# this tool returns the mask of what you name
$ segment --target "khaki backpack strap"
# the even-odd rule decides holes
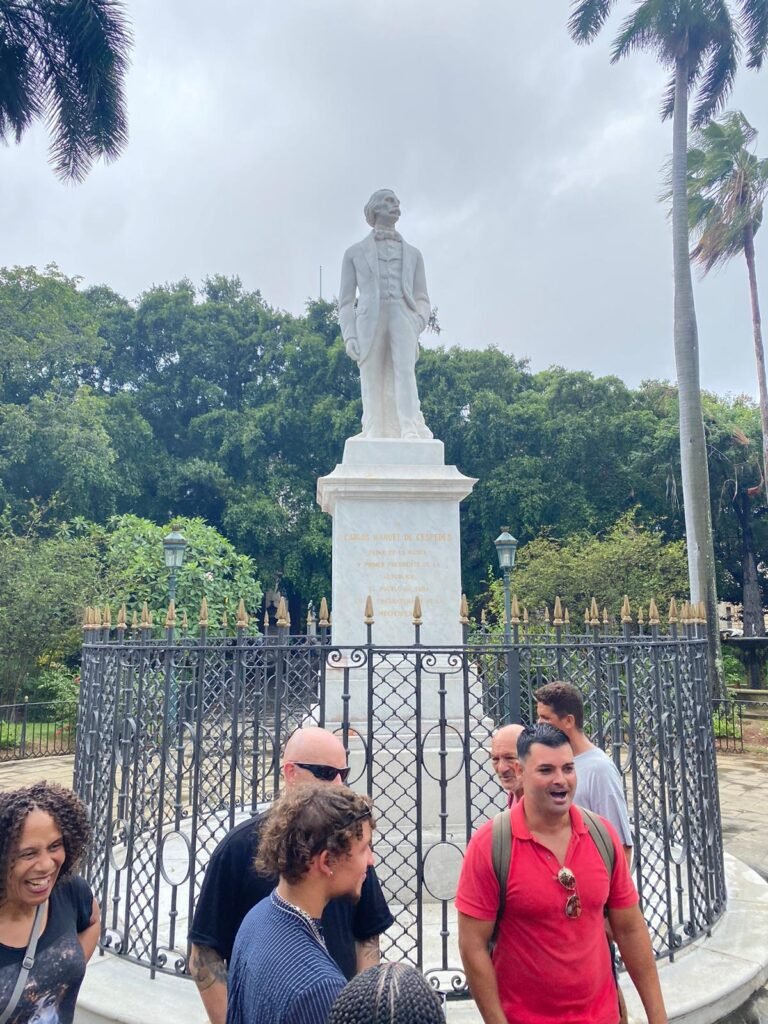
[[[615,861],[615,848],[610,835],[602,819],[589,810],[583,807],[578,807],[587,826],[589,833],[599,852],[608,873],[609,881],[612,877]]]
[[[499,884],[499,903],[491,943],[494,944],[498,935],[499,924],[505,910],[507,882],[511,863],[512,854],[511,815],[509,809],[497,813],[494,817],[492,828],[492,861],[495,874]]]

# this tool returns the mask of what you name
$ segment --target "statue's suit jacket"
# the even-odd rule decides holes
[[[339,321],[345,342],[352,338],[357,338],[360,355],[359,362],[363,362],[369,353],[376,333],[380,304],[378,258],[373,231],[366,238],[352,246],[344,253],[339,299]],[[430,309],[423,259],[419,250],[402,240],[402,288],[406,304],[414,314],[414,330],[417,339],[429,319]],[[358,304],[355,308],[355,292],[359,292]]]

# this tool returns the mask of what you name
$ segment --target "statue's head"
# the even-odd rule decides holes
[[[373,193],[364,208],[364,217],[372,228],[375,224],[377,214],[384,215],[393,223],[400,217],[400,206],[398,198],[391,189],[380,189]]]

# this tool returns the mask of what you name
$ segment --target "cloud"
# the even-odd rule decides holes
[[[673,377],[671,243],[665,212],[656,201],[662,167],[671,147],[671,128],[657,117],[666,75],[647,54],[610,66],[610,30],[589,47],[576,47],[567,36],[568,0],[523,5],[493,0],[471,5],[453,0],[293,0],[251,5],[234,0],[131,0],[136,43],[128,84],[131,142],[124,156],[112,166],[97,166],[82,187],[61,186],[46,164],[47,136],[37,128],[21,144],[0,151],[7,204],[0,243],[0,264],[45,264],[55,259],[65,272],[108,284],[133,299],[153,283],[217,273],[236,274],[273,304],[298,313],[317,291],[321,264],[326,298],[336,291],[342,252],[366,231],[361,208],[374,188],[395,187],[403,203],[402,231],[424,253],[432,301],[440,309],[441,344],[498,345],[542,368],[553,363],[621,376],[633,385],[647,377]],[[744,268],[736,265],[697,284],[703,384],[715,390],[756,393]],[[733,100],[763,133],[758,149],[768,154],[768,91],[758,75],[741,71]],[[757,236],[759,267],[768,261],[765,238]]]

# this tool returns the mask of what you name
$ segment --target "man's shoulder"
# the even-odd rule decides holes
[[[224,858],[239,854],[249,855],[252,851],[254,855],[258,846],[261,831],[268,817],[269,809],[267,808],[231,829],[217,845],[212,858]]]
[[[616,771],[615,764],[605,751],[594,745],[586,751],[575,756],[574,760],[577,770],[585,768],[599,772],[607,771],[608,772]]]

